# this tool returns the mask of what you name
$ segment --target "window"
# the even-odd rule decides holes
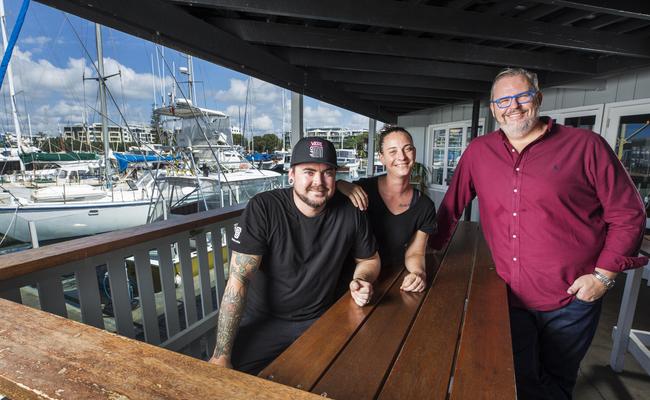
[[[428,126],[428,147],[427,162],[431,172],[431,176],[430,180],[433,185],[442,188],[446,188],[449,184],[462,154],[470,140],[471,134],[471,121],[464,121],[448,124]],[[483,134],[483,119],[479,120],[478,135]]]
[[[604,104],[597,104],[595,105],[547,111],[541,112],[541,115],[550,117],[556,121],[556,123],[568,126],[591,130],[600,134]]]
[[[577,128],[587,129],[593,131],[596,121],[596,115],[591,115],[589,116],[582,116],[565,118],[563,125],[570,126]]]

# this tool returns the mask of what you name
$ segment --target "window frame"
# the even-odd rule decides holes
[[[462,139],[460,157],[467,147],[468,131],[471,127],[471,120],[458,121],[440,124],[436,124],[428,125],[426,129],[426,139],[425,143],[426,147],[425,161],[429,174],[428,182],[429,186],[432,190],[441,190],[446,191],[448,187],[446,183],[449,168],[448,164],[449,146],[449,133],[451,129],[458,128],[462,128]],[[435,143],[435,131],[445,129],[445,144],[443,154],[443,173],[442,180],[443,184],[434,183],[434,166],[433,166]],[[479,118],[478,123],[481,129],[477,135],[481,136],[485,133],[485,118]]]
[[[569,108],[544,111],[540,111],[540,115],[547,116],[556,121],[556,123],[563,125],[566,119],[569,118],[595,116],[595,121],[593,131],[603,136],[602,126],[605,104],[597,104],[593,105]]]

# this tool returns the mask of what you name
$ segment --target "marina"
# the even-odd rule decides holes
[[[510,221],[528,221],[532,209],[546,204],[539,191],[552,186],[554,173],[589,182],[599,165],[624,167],[648,211],[650,202],[650,67],[648,10],[633,3],[457,1],[453,0],[350,2],[335,0],[325,6],[297,0],[261,2],[140,0],[126,7],[115,1],[40,0],[34,3],[13,0],[7,17],[0,1],[3,31],[19,25],[16,13],[26,17],[26,33],[3,32],[4,50],[18,40],[6,75],[3,140],[0,150],[0,400],[29,398],[148,399],[240,398],[433,399],[523,399],[515,369],[510,299],[516,287],[503,272],[488,225],[492,213],[483,212],[491,197],[478,197],[465,208],[449,245],[438,251],[425,244],[426,285],[422,293],[405,291],[400,285],[412,271],[404,264],[384,267],[365,306],[360,306],[349,290],[256,377],[207,363],[214,352],[232,258],[231,239],[239,236],[246,202],[258,193],[291,186],[288,177],[292,147],[303,137],[330,139],[336,150],[337,180],[350,181],[394,171],[381,147],[381,125],[407,128],[414,160],[403,182],[417,188],[439,208],[454,182],[470,170],[460,162],[468,149],[480,146],[487,134],[503,126],[492,100],[493,80],[503,66],[521,67],[538,73],[540,92],[505,93],[510,105],[532,107],[525,96],[538,99],[535,110],[567,128],[593,130],[596,143],[613,152],[608,165],[602,157],[586,170],[568,171],[569,158],[589,156],[564,147],[565,158],[507,147],[507,154],[549,158],[548,178],[531,187],[529,164],[518,164],[504,192],[514,200],[498,202]],[[650,265],[621,272],[602,298],[602,311],[593,342],[580,366],[573,396],[575,400],[645,400],[650,392],[650,319],[648,313]],[[510,244],[544,234],[514,222],[503,229]],[[476,170],[489,178],[470,188],[478,194],[508,178],[495,167]],[[533,272],[514,244],[516,252],[507,255],[522,276]],[[565,226],[568,244],[579,227],[559,218],[548,225]],[[650,256],[650,236],[647,229],[638,256]],[[567,189],[567,197],[585,195],[581,184]],[[66,46],[62,57],[49,54],[56,44]],[[473,162],[483,165],[489,157],[484,153]],[[28,19],[35,10],[41,13],[37,23]],[[540,213],[553,219],[555,209]],[[577,243],[576,253],[588,244]]]

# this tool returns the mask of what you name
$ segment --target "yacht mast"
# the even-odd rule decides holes
[[[12,70],[10,61],[7,67],[7,76],[9,87],[11,105],[14,125],[17,141],[17,145],[19,152],[22,150],[22,137],[17,112]],[[0,27],[2,32],[3,48],[3,52],[6,52],[8,45],[8,41],[6,31],[6,19],[4,5],[4,1],[0,0]],[[21,162],[21,170],[25,168]]]
[[[104,154],[105,176],[107,187],[111,187],[111,172],[109,156],[110,150],[109,144],[108,123],[106,97],[106,85],[104,72],[101,27],[99,24],[95,24],[96,32],[97,59],[98,67],[98,77],[100,96],[100,109],[102,120],[102,136],[104,144]]]
[[[193,60],[191,55],[187,54],[188,76],[188,93],[187,95],[192,103],[192,104],[196,106],[196,97],[194,84],[193,79],[194,74],[193,73]]]

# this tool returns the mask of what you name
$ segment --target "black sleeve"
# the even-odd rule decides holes
[[[436,234],[437,230],[437,225],[435,220],[436,214],[435,205],[426,195],[422,193],[421,198],[424,206],[419,221],[418,231],[419,230],[430,235]]]
[[[235,227],[234,234],[231,240],[231,249],[242,254],[255,255],[264,255],[267,249],[267,231],[268,217],[266,208],[258,195],[250,200],[240,218],[240,222]]]
[[[353,253],[354,257],[360,259],[365,259],[371,257],[377,251],[375,238],[368,221],[368,216],[367,212],[362,212],[356,209],[355,209],[357,220],[357,227],[355,237],[355,241]]]

